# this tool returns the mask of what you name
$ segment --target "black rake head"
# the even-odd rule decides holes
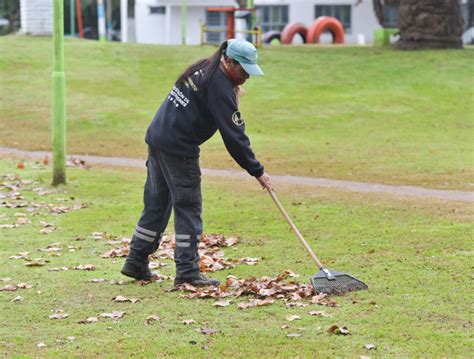
[[[368,290],[368,286],[364,283],[356,278],[344,273],[337,272],[326,269],[321,269],[319,273],[311,277],[311,282],[316,292],[317,293],[338,294],[342,294],[348,292],[362,290]]]

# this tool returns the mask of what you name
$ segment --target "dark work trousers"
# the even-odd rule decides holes
[[[172,208],[174,212],[174,221],[176,245],[174,256],[177,278],[190,278],[197,277],[199,273],[199,260],[198,247],[202,231],[202,214],[201,173],[198,158],[179,157],[150,148],[147,163],[147,178],[144,190],[144,209],[138,222],[130,246],[130,252],[127,259],[139,264],[148,266],[148,256],[156,251],[159,246],[162,235],[167,226]]]

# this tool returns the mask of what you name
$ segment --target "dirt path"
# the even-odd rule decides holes
[[[374,183],[359,182],[307,177],[292,176],[272,175],[272,182],[277,183],[333,188],[359,192],[373,192],[386,193],[398,196],[429,197],[446,200],[469,202],[474,202],[474,192],[469,191],[449,190],[438,190],[412,186],[400,186],[386,185]],[[71,155],[70,157],[80,158],[90,164],[95,164],[108,165],[120,167],[129,167],[144,168],[146,162],[142,159],[116,157],[109,157],[82,155]],[[28,151],[12,148],[0,147],[0,154],[4,157],[12,156],[26,158],[43,158],[47,156],[51,157],[51,153],[42,151]],[[252,179],[247,173],[238,171],[209,169],[203,168],[202,172],[204,176],[227,177],[241,179]]]

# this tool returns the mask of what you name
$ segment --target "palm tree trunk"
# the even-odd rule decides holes
[[[463,30],[462,21],[458,0],[400,0],[399,23],[400,39],[396,46],[399,49],[409,50],[433,48],[462,48],[462,42],[461,38]]]

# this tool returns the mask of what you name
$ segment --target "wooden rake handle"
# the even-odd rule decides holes
[[[318,267],[319,269],[323,269],[323,266],[302,235],[288,215],[278,199],[274,191],[266,186],[267,190],[288,224],[296,235],[304,247]]]

